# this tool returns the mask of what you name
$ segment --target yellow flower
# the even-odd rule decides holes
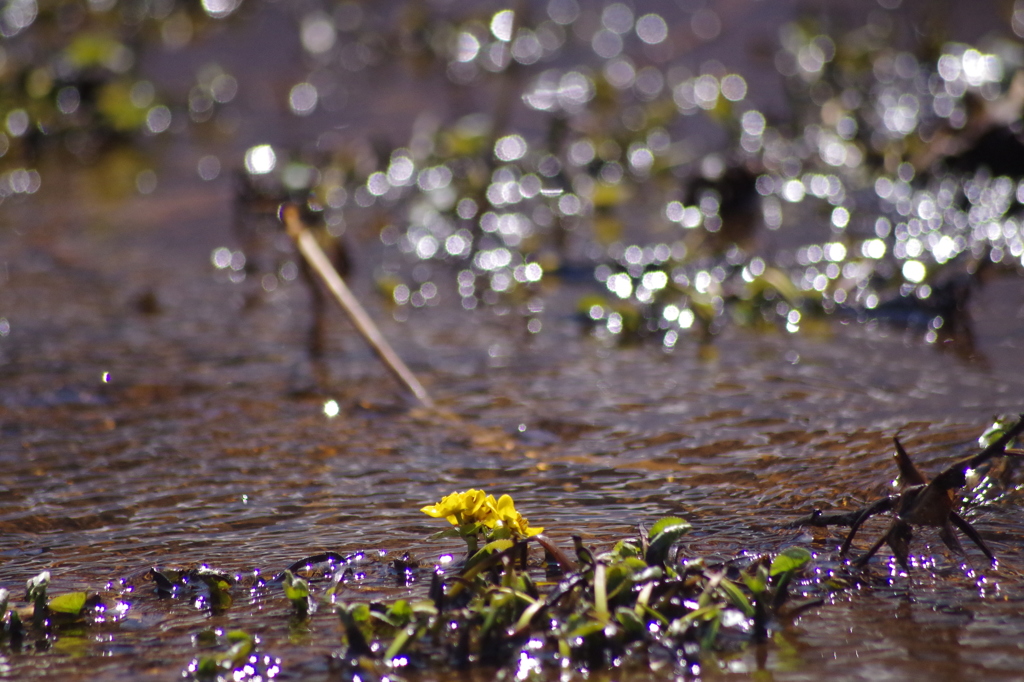
[[[471,489],[461,493],[456,492],[446,496],[437,504],[424,507],[420,511],[434,518],[445,518],[452,524],[457,526],[465,524],[478,523],[490,529],[505,528],[518,537],[530,537],[542,532],[544,528],[531,528],[525,518],[515,510],[512,498],[506,494],[496,501],[493,495],[488,495],[479,490]]]
[[[472,489],[461,493],[456,492],[446,496],[437,505],[431,505],[421,508],[422,512],[434,518],[445,518],[454,525],[476,522],[482,523],[493,514],[493,496],[487,495],[479,490]]]
[[[497,501],[495,507],[495,517],[496,523],[490,527],[500,526],[508,528],[514,534],[520,537],[530,537],[543,532],[544,528],[531,528],[528,523],[527,519],[515,510],[512,498],[507,494],[502,496]]]

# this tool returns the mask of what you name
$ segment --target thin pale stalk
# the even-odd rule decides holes
[[[426,390],[413,373],[392,348],[371,318],[339,275],[313,236],[300,220],[298,207],[288,204],[281,208],[281,218],[289,235],[295,242],[299,251],[313,270],[318,274],[341,307],[349,317],[358,331],[376,353],[384,364],[410,391],[426,408],[434,408],[434,404]]]

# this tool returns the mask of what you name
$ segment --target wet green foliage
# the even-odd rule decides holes
[[[407,668],[450,666],[513,667],[518,675],[543,675],[545,671],[645,665],[661,668],[668,664],[681,674],[699,672],[701,658],[708,652],[766,638],[787,599],[789,582],[802,573],[812,558],[806,550],[791,548],[773,562],[757,560],[744,568],[708,565],[701,559],[686,559],[677,544],[691,526],[679,518],[665,518],[633,540],[620,541],[611,551],[596,555],[576,540],[576,560],[556,559],[549,540],[543,536],[522,540],[473,563],[467,562],[454,576],[437,569],[432,578],[429,599],[411,603],[401,600],[389,605],[340,602],[334,606],[346,634],[346,649],[336,659],[337,670],[345,676],[379,679]],[[547,549],[545,580],[539,582],[533,577],[541,566],[526,561],[528,547],[536,543]]]
[[[154,567],[150,573],[158,592],[172,596],[190,596],[216,614],[232,605],[233,601],[230,591],[231,586],[237,581],[230,575],[203,565],[196,568],[183,569]]]
[[[379,237],[390,253],[374,274],[399,317],[455,294],[465,309],[516,310],[531,333],[541,330],[545,285],[560,281],[584,285],[576,316],[595,336],[612,341],[649,338],[671,348],[688,335],[706,341],[729,323],[796,332],[824,313],[884,320],[918,329],[930,341],[971,334],[965,308],[971,290],[995,270],[1020,275],[1024,245],[1021,210],[1019,50],[999,39],[983,45],[921,43],[897,48],[892,23],[878,20],[833,35],[810,19],[787,25],[771,48],[790,97],[776,112],[756,101],[740,66],[661,56],[660,16],[600,18],[613,50],[573,29],[581,13],[606,9],[555,1],[530,12],[476,8],[435,14],[410,1],[391,13],[368,3],[313,3],[293,9],[310,73],[288,97],[293,114],[304,117],[316,106],[317,84],[336,83],[348,71],[399,61],[419,73],[443,76],[442,95],[488,94],[449,121],[423,116],[413,128],[374,145],[337,134],[325,136],[314,152],[260,144],[226,166],[245,170],[238,206],[256,213],[285,199],[300,199],[328,242],[357,229]],[[463,521],[442,534],[464,539],[471,552],[459,566],[433,569],[428,598],[368,603],[342,600],[344,583],[359,580],[350,560],[333,554],[291,566],[277,580],[242,586],[236,576],[208,568],[155,567],[146,575],[153,592],[219,615],[234,609],[242,590],[272,588],[290,618],[309,620],[318,607],[334,608],[343,634],[335,672],[353,678],[393,677],[404,668],[490,666],[535,672],[638,664],[692,674],[709,653],[766,639],[779,621],[819,596],[801,592],[811,556],[802,548],[725,564],[687,556],[679,544],[691,528],[684,519],[670,518],[600,554],[575,539],[575,560],[522,521],[519,532]],[[187,97],[176,99],[138,69],[148,45],[180,47],[223,16],[179,0],[156,2],[7,2],[0,25],[0,201],[34,194],[45,180],[36,165],[40,155],[55,146],[86,163],[116,145],[196,132],[236,96],[236,78],[212,63],[196,72]],[[49,642],[71,621],[92,625],[119,604],[82,591],[48,596],[50,574],[29,579],[21,609],[0,589],[4,645],[17,649],[26,635]],[[184,668],[194,679],[273,677],[279,667],[254,634],[208,630],[195,636],[197,647],[209,650]],[[972,493],[980,503],[1015,491],[1010,468],[988,469]],[[401,559],[392,568],[400,585],[426,576],[414,561]],[[213,262],[244,280],[246,258],[230,251]],[[347,46],[338,48],[308,36],[344,34]],[[1002,422],[981,437],[986,448],[1008,427]],[[305,564],[327,564],[319,575]]]
[[[51,576],[49,571],[44,571],[26,581],[25,605],[19,607],[14,604],[8,589],[0,589],[0,642],[14,650],[20,650],[26,634],[34,633],[43,636],[36,644],[47,645],[55,639],[62,628],[69,631],[90,623],[104,622],[108,605],[100,595],[81,591],[64,593],[50,597],[49,590]]]
[[[48,603],[49,612],[63,614],[74,617],[80,616],[86,606],[88,595],[84,592],[73,592],[60,595],[52,598]]]
[[[994,420],[978,439],[978,446],[984,449],[991,446],[1006,434],[1020,419],[1014,415],[1001,415]],[[1020,437],[1018,436],[1007,443],[1007,448],[1020,447]]]
[[[311,610],[312,603],[310,599],[309,583],[304,579],[296,576],[289,570],[285,570],[281,582],[285,595],[292,604],[296,616],[300,618],[304,618],[308,616]]]
[[[360,577],[351,570],[363,556],[322,555],[303,559],[273,579],[240,581],[210,567],[151,569],[130,593],[147,584],[155,595],[185,600],[217,614],[232,608],[241,588],[288,602],[292,619],[308,620],[318,605],[332,609],[340,625],[341,640],[330,666],[342,679],[391,679],[416,669],[498,668],[530,676],[571,668],[588,671],[598,667],[647,666],[685,674],[698,672],[705,656],[766,639],[791,607],[794,611],[811,602],[799,593],[816,590],[806,574],[812,556],[802,548],[792,546],[779,555],[717,565],[687,555],[678,543],[691,528],[683,519],[671,517],[599,554],[575,538],[575,557],[571,557],[546,536],[536,535],[484,549],[460,564],[424,569],[406,559],[393,561],[393,566],[429,583],[427,594],[383,603],[345,600],[345,586]],[[95,627],[127,612],[139,594],[114,600],[76,591],[47,599],[48,573],[29,580],[25,607],[13,607],[9,593],[0,590],[4,627],[0,647],[20,648],[26,637],[49,644],[84,627]],[[194,680],[269,679],[281,674],[281,660],[260,650],[260,637],[242,630],[217,629],[198,631],[193,640],[200,652],[184,667],[183,676]]]
[[[269,656],[260,654],[257,649],[259,642],[258,638],[242,630],[233,630],[225,633],[209,630],[197,636],[197,643],[204,648],[216,648],[220,651],[195,658],[186,668],[185,675],[199,682],[210,682],[229,679],[236,680],[254,680],[273,679],[280,671],[280,660]]]
[[[1021,438],[1018,436],[1009,442],[1006,447],[1008,453],[1016,456],[995,459],[967,472],[965,496],[967,502],[973,505],[982,505],[1008,502],[1020,496],[1022,487],[1016,478],[1020,468],[1020,457],[1023,453]],[[1016,415],[1002,415],[997,417],[978,439],[978,446],[984,449],[989,447],[1005,434],[1017,421]]]

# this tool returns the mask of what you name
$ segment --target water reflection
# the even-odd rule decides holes
[[[698,527],[686,550],[722,559],[809,542],[826,558],[837,549],[837,537],[796,537],[780,525],[810,508],[860,503],[878,493],[890,437],[898,428],[922,445],[929,465],[960,451],[994,410],[1017,410],[1016,297],[1010,280],[982,282],[995,267],[1017,270],[1022,255],[1020,172],[990,151],[1014,140],[1014,64],[994,48],[951,43],[929,57],[870,41],[874,23],[852,37],[857,53],[846,56],[843,39],[801,22],[788,27],[771,62],[792,79],[792,113],[754,100],[759,82],[740,65],[707,58],[654,59],[683,39],[713,40],[728,29],[729,13],[709,5],[685,16],[680,27],[620,3],[592,7],[553,0],[532,20],[505,10],[419,23],[412,16],[392,35],[375,8],[354,3],[293,10],[303,64],[280,81],[272,102],[303,135],[329,108],[323,73],[357,74],[433,51],[443,95],[471,83],[504,86],[533,120],[501,119],[500,107],[418,123],[380,147],[333,130],[297,145],[241,126],[236,149],[203,149],[182,165],[206,182],[168,211],[158,202],[174,173],[146,159],[128,170],[129,191],[157,199],[109,241],[62,235],[27,241],[5,231],[0,341],[3,456],[8,463],[2,575],[12,588],[43,567],[61,564],[59,579],[88,589],[159,563],[208,561],[233,571],[276,571],[315,550],[410,549],[449,558],[456,547],[421,541],[433,529],[415,513],[419,505],[471,483],[509,493],[550,527],[577,530],[598,547],[632,532],[631,525],[667,513],[684,513]],[[202,68],[177,102],[158,82],[135,71],[144,53],[115,40],[98,46],[99,97],[81,74],[57,68],[32,77],[13,46],[3,45],[5,72],[25,75],[55,118],[41,120],[25,101],[4,102],[0,194],[23,228],[50,233],[32,202],[57,175],[33,157],[40,121],[53,126],[47,135],[84,160],[116,141],[178,140],[211,121],[230,131],[229,107],[250,106],[248,73]],[[287,368],[301,366],[312,290],[294,286],[301,268],[279,239],[268,207],[297,194],[324,241],[348,238],[386,250],[378,267],[362,264],[401,321],[388,329],[467,423],[447,424],[408,414],[368,356],[332,317],[324,344],[333,393],[295,390]],[[883,648],[878,665],[900,667],[929,643],[902,637],[882,582],[791,626],[786,637],[851,665],[867,641]],[[935,614],[965,600],[977,615],[970,627],[951,614],[957,646],[991,665],[1019,639],[1019,613],[989,593],[925,558],[915,598]],[[168,651],[173,676],[186,667],[193,634],[209,626],[207,605],[162,601],[140,580],[116,636],[125,648]],[[951,367],[881,327],[846,328],[829,344],[813,336],[817,316],[827,311],[898,325],[931,342],[956,329],[986,349],[999,371]],[[205,202],[236,167],[244,169],[239,237],[213,232],[216,219],[181,216],[181,205]],[[997,552],[1014,560],[1020,527],[1010,495],[998,508],[977,510]],[[269,651],[290,651],[283,600],[263,594],[251,604]],[[383,560],[352,576],[350,589],[363,600],[415,594],[419,586],[398,589]],[[155,20],[165,47],[181,47],[206,30],[211,19],[174,10]],[[7,37],[24,38],[50,10],[31,3],[7,3],[0,26]],[[297,668],[317,674],[337,640],[332,634],[305,647]],[[257,3],[205,3],[208,17],[242,18]],[[118,134],[82,137],[75,121],[95,115]],[[160,313],[120,303],[156,289]],[[578,308],[600,342],[580,337],[568,311]],[[159,209],[175,215],[160,235],[145,227]],[[968,292],[993,311],[966,322]],[[89,2],[89,12],[129,12],[128,3]],[[656,339],[650,347],[606,348],[624,337]],[[161,259],[140,261],[138,243],[161,252]],[[727,141],[715,149],[701,147],[707,130]],[[696,346],[717,333],[716,353]],[[313,629],[333,632],[327,611]],[[770,330],[751,337],[732,325]],[[1011,573],[1000,589],[1019,588]],[[101,642],[92,651],[124,651]]]

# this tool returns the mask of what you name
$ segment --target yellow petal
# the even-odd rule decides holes
[[[452,493],[442,499],[439,503],[421,508],[421,512],[435,518],[445,518],[453,524],[457,524],[456,514],[461,512],[462,508],[462,501],[459,493]]]
[[[421,508],[421,512],[429,516],[436,518],[440,518],[447,515],[440,510],[440,505],[429,505]]]
[[[516,513],[512,497],[506,494],[497,499],[496,510],[497,515],[504,520],[505,519],[512,518]]]
[[[485,505],[487,496],[480,490],[472,489],[460,494],[460,503],[464,518],[476,517],[483,506]]]

